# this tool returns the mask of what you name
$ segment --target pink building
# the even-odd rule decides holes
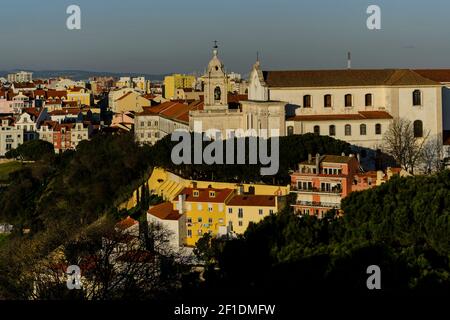
[[[321,217],[330,209],[340,209],[341,199],[345,198],[352,191],[355,175],[361,172],[358,159],[352,155],[348,156],[322,155],[317,154],[315,157],[309,156],[308,160],[300,163],[298,171],[291,174],[291,192],[297,194],[297,198],[294,207],[296,213],[314,215]]]

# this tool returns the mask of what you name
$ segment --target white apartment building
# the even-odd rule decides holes
[[[0,118],[1,123],[0,132],[0,156],[4,156],[9,150],[16,149],[19,145],[23,144],[23,131],[19,129],[14,126],[14,119],[9,117],[4,118]]]
[[[20,71],[20,72],[8,74],[7,76],[8,80],[8,82],[12,83],[15,82],[32,82],[32,77],[33,73],[31,72]]]

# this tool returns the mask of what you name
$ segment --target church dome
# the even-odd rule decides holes
[[[217,74],[218,75],[223,75],[224,73],[224,66],[220,59],[218,57],[218,53],[217,46],[215,46],[213,50],[213,57],[208,64],[207,73],[211,75]]]

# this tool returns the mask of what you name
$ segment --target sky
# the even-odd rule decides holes
[[[0,70],[22,69],[35,70],[77,70],[144,73],[149,74],[203,72],[211,56],[213,39],[219,42],[219,54],[228,72],[249,73],[259,51],[261,63],[265,70],[296,69],[328,69],[345,68],[347,63],[347,51],[352,51],[352,68],[441,68],[450,67],[450,1],[445,0],[220,0],[42,0],[16,0],[3,2],[0,9]],[[81,8],[81,30],[70,30],[66,28],[67,7],[74,4]],[[365,23],[369,16],[366,12],[368,5],[378,5],[381,10],[381,30],[369,30]]]

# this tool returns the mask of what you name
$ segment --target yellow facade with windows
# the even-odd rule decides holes
[[[164,79],[164,85],[165,91],[164,98],[169,99],[175,99],[176,97],[177,89],[184,88],[193,88],[195,84],[196,78],[197,77],[190,75],[178,74],[174,74],[170,76],[166,76]]]

